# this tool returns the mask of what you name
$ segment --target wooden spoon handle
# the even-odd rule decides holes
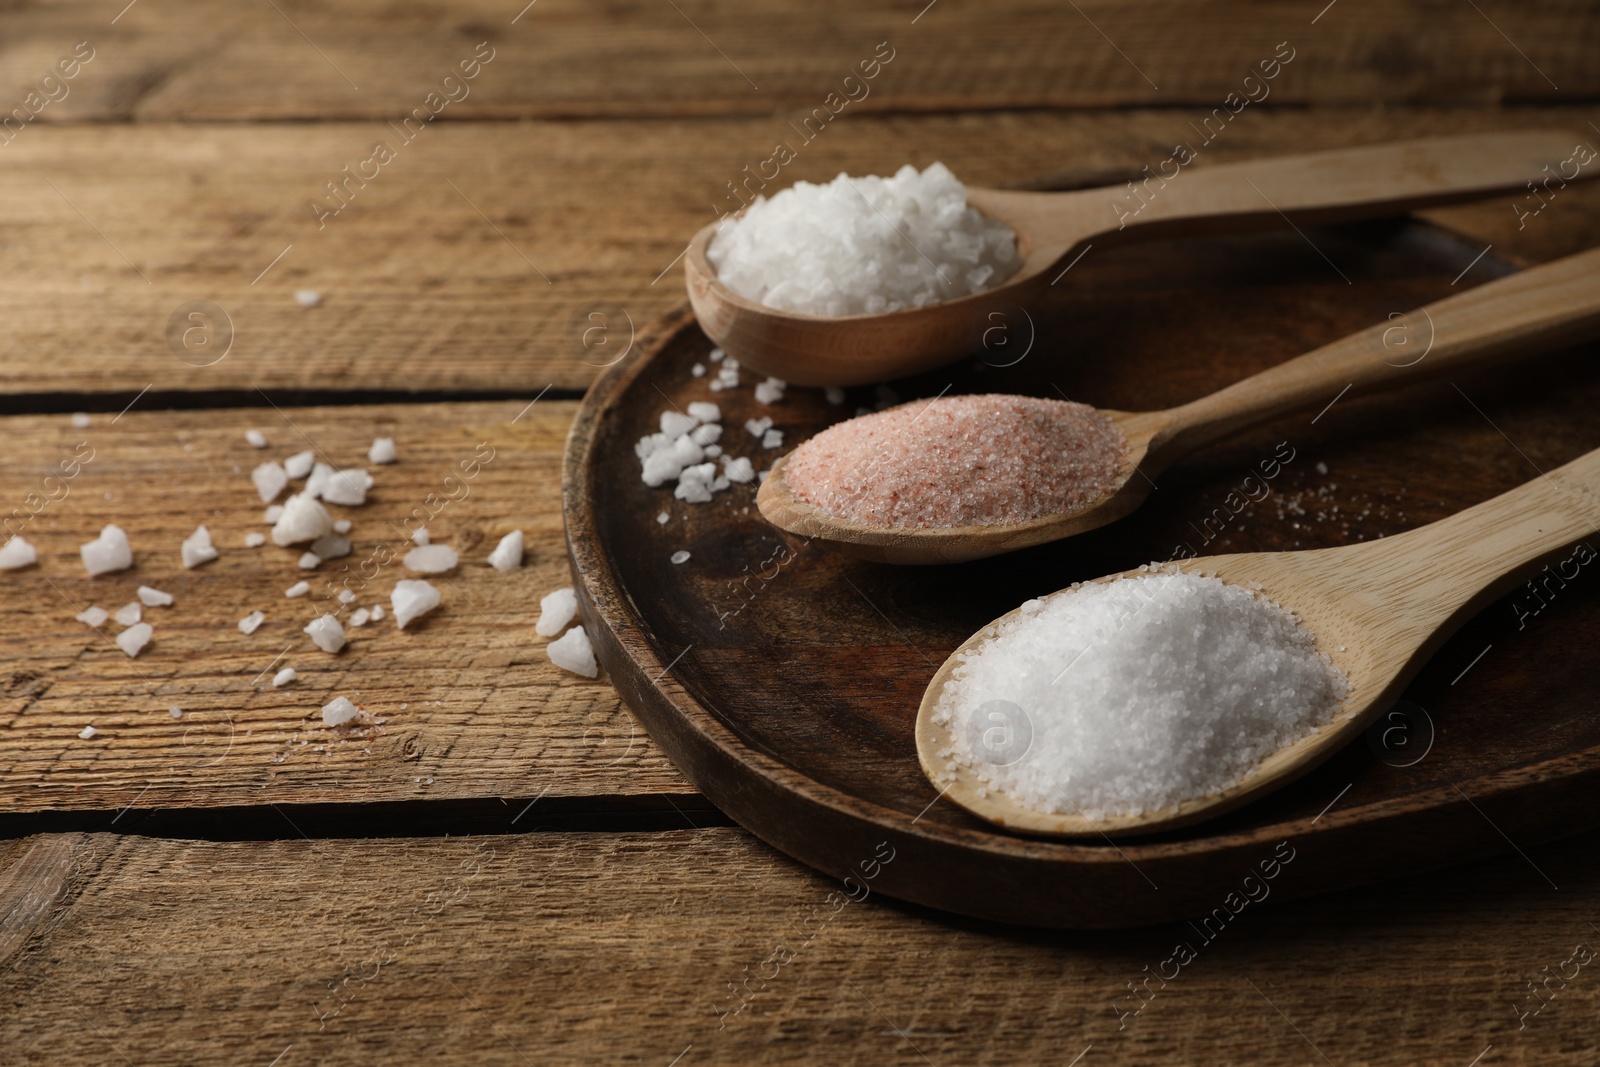
[[[1522,131],[1428,139],[1189,169],[1166,165],[1112,193],[1111,220],[1118,227],[1103,236],[1107,241],[1195,233],[1224,232],[1312,225],[1397,214],[1405,210],[1481,198],[1505,190],[1529,197],[1535,185],[1547,199],[1571,181],[1600,175],[1594,147],[1563,131]]]
[[[1167,413],[1167,424],[1151,443],[1152,460],[1170,462],[1195,447],[1287,413],[1327,404],[1346,395],[1383,388],[1498,358],[1530,355],[1600,335],[1600,248],[1506,276],[1390,319],[1246,379]]]

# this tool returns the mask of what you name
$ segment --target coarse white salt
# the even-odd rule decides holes
[[[329,474],[320,488],[320,495],[323,500],[334,504],[348,506],[358,506],[366,503],[366,493],[374,485],[374,480],[365,469],[346,469]]]
[[[92,425],[92,419],[87,413],[80,412],[72,414],[70,421],[72,426],[79,429],[88,428]]]
[[[117,635],[115,640],[119,647],[131,658],[136,658],[149,642],[153,634],[153,629],[148,623],[137,622]]]
[[[513,530],[502,537],[488,557],[489,564],[498,571],[507,572],[517,569],[522,565],[524,557],[524,533],[520,530]]]
[[[177,719],[181,718],[183,713],[181,708],[175,705],[169,707],[169,714],[172,718]]]
[[[289,496],[283,507],[283,511],[272,527],[271,538],[275,545],[286,546],[315,541],[332,531],[332,520],[325,508],[308,491]]]
[[[127,569],[132,566],[133,556],[126,534],[121,528],[113,524],[107,524],[96,539],[80,546],[80,556],[89,575],[93,576]]]
[[[76,735],[81,739],[88,740],[96,736],[98,732],[92,725],[87,725]]]
[[[259,532],[251,532],[244,537],[244,547],[253,548],[264,546],[267,540],[266,535]]]
[[[346,640],[344,630],[338,619],[333,614],[323,614],[306,625],[304,629],[318,648],[327,653],[336,653],[345,646]]]
[[[425,526],[416,528],[412,533],[411,538],[414,544],[420,546],[424,546],[431,543],[431,535]]]
[[[692,556],[687,550],[678,550],[671,555],[670,560],[671,564],[681,564],[688,561]]]
[[[761,438],[773,425],[773,419],[769,416],[750,419],[745,422],[744,426],[746,430],[752,437]]]
[[[346,697],[340,696],[321,708],[322,718],[325,726],[332,728],[346,724],[360,717],[360,709]]]
[[[180,544],[180,554],[184,568],[193,568],[218,558],[218,551],[214,546],[208,529],[205,525],[201,525]]]
[[[755,477],[755,470],[751,461],[745,458],[724,457],[723,474],[730,482],[743,484],[752,481]]]
[[[721,362],[726,356],[725,350],[719,347],[714,347],[710,352],[708,357],[711,362],[716,363]]]
[[[253,634],[265,620],[265,614],[257,609],[238,621],[237,626],[240,631],[247,635]]]
[[[294,300],[303,308],[309,309],[319,306],[322,300],[319,290],[302,288],[294,291]]]
[[[574,589],[569,586],[552,592],[541,598],[540,604],[541,612],[535,626],[535,631],[539,636],[553,637],[561,633],[577,614],[578,607]]]
[[[0,570],[14,570],[29,566],[37,561],[37,552],[34,546],[20,535],[13,535],[0,550]]]
[[[290,479],[297,480],[305,478],[311,471],[315,457],[312,450],[307,449],[292,455],[282,462],[286,473]]]
[[[310,497],[319,497],[328,478],[334,473],[335,468],[325,462],[315,462],[302,491]]]
[[[967,204],[965,188],[943,164],[935,162],[921,172],[909,164],[889,178],[839,176],[823,186],[801,181],[769,198],[759,196],[740,216],[720,221],[706,253],[721,282],[739,294],[770,307],[802,313],[833,316],[882,313],[950,300],[987,289],[1010,277],[1020,265],[1015,235],[1005,224],[989,219]]]
[[[689,432],[688,436],[693,443],[709,450],[722,437],[723,427],[715,423],[708,423],[699,426]]]
[[[106,610],[95,605],[91,605],[83,611],[75,615],[75,619],[97,629],[106,622],[110,615]]]
[[[831,405],[838,406],[844,404],[846,399],[846,394],[843,388],[835,386],[827,386],[824,391],[826,401]]]
[[[597,677],[598,668],[590,641],[582,625],[573,628],[545,648],[551,662],[561,669],[590,678]]]
[[[171,606],[174,601],[172,595],[154,588],[147,585],[140,585],[136,591],[139,601],[146,606]]]
[[[279,504],[273,504],[263,510],[262,521],[269,526],[274,525],[280,520],[285,510],[284,506]]]
[[[704,401],[697,401],[687,404],[687,414],[702,423],[715,423],[721,421],[721,414],[719,406],[715,403]]]
[[[268,461],[257,466],[252,470],[251,478],[263,503],[271,503],[288,484],[289,478],[282,465],[276,461]]]
[[[347,605],[353,602],[358,597],[351,589],[343,589],[338,595],[338,599],[341,604]]]
[[[457,566],[459,559],[456,550],[447,545],[424,544],[416,547],[407,552],[402,561],[405,568],[413,572],[434,574],[445,573]]]
[[[114,613],[112,617],[118,624],[124,627],[128,627],[140,622],[142,615],[141,604],[136,601],[125,605]]]
[[[761,443],[764,448],[769,450],[782,447],[784,437],[783,431],[775,429],[769,429],[763,433]]]
[[[400,579],[396,584],[390,599],[398,628],[403,630],[409,622],[435,609],[442,602],[439,590],[424,580]]]
[[[984,785],[1035,811],[1084,814],[1092,819],[1161,810],[1229,788],[1269,755],[1332,720],[1348,691],[1345,675],[1317,650],[1313,635],[1278,605],[1240,586],[1196,574],[1153,571],[1105,582],[1090,582],[1025,604],[957,662],[935,708],[934,721],[948,728],[953,746],[939,755],[973,771]]]
[[[703,363],[697,362],[691,366],[691,373],[693,377],[699,378],[705,376],[706,369]]]
[[[341,535],[347,535],[352,528],[352,521],[348,519],[339,519],[334,522],[333,527],[334,532]]]
[[[310,587],[308,582],[302,580],[285,589],[285,596],[288,598],[297,598],[306,595],[309,591]]]
[[[331,533],[319,538],[310,545],[310,551],[323,560],[342,558],[349,555],[352,549],[351,541],[335,533]]]
[[[759,403],[770,405],[782,400],[787,384],[784,380],[769,376],[765,381],[757,384],[754,390],[755,397]]]
[[[366,625],[370,620],[370,610],[364,607],[355,610],[350,617],[350,627],[357,628]]]
[[[296,671],[291,667],[284,667],[274,674],[272,681],[272,685],[276,688],[280,688],[296,680],[298,676]]]
[[[670,516],[668,512],[664,511],[658,514],[656,518],[657,523],[661,525],[667,524],[670,520]]]
[[[375,439],[369,450],[368,456],[369,462],[380,465],[394,463],[397,457],[395,442],[392,437],[381,437]]]
[[[260,449],[266,448],[268,443],[266,438],[262,432],[258,429],[251,428],[246,430],[244,435],[246,440],[253,448]]]
[[[311,551],[304,551],[297,561],[297,564],[300,569],[315,569],[322,563],[322,557]]]
[[[371,620],[376,621],[381,620],[384,616],[384,609],[381,604],[379,605],[373,605],[371,609]]]

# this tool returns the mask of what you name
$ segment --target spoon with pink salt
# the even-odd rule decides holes
[[[1538,266],[1441,300],[1412,313],[1419,330],[1399,344],[1393,322],[1380,323],[1180,407],[1155,412],[1122,412],[1055,400],[993,394],[917,401],[831,426],[777,462],[757,495],[758,508],[769,522],[794,534],[831,541],[864,558],[907,564],[948,563],[983,558],[1087,532],[1130,514],[1144,501],[1160,472],[1199,447],[1291,412],[1319,407],[1339,396],[1373,391],[1499,359],[1526,356],[1600,335],[1600,253],[1597,249]]]

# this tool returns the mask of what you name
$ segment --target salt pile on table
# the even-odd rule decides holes
[[[133,563],[131,548],[125,533],[121,528],[113,524],[109,524],[104,527],[96,540],[82,545],[80,549],[80,557],[90,576],[128,569]]]
[[[1130,578],[1084,584],[1042,600],[1030,600],[961,657],[942,692],[932,718],[948,729],[953,745],[939,754],[949,781],[956,765],[968,768],[988,788],[1036,811],[1101,818],[1165,809],[1230,787],[1267,756],[1332,720],[1348,691],[1345,675],[1317,650],[1312,634],[1281,608],[1241,587],[1195,574],[1152,571]],[[1032,736],[1023,752],[984,750],[995,725],[1007,727],[1007,737]]]
[[[0,550],[0,570],[15,570],[31,565],[37,561],[37,552],[33,545],[19,535],[13,535]]]
[[[995,394],[938,398],[929,402],[913,402],[836,424],[803,443],[786,459],[782,479],[797,497],[831,515],[869,525],[914,528],[1007,524],[1078,510],[1097,500],[1116,485],[1123,460],[1122,435],[1104,414],[1086,405],[1048,399]]]
[[[773,308],[809,314],[833,316],[882,313],[950,300],[989,288],[1011,276],[1020,265],[1014,233],[1006,225],[988,219],[967,204],[965,188],[941,162],[921,172],[906,164],[890,178],[839,176],[824,186],[801,181],[769,198],[760,197],[739,216],[720,222],[706,252],[719,280],[740,295]]]

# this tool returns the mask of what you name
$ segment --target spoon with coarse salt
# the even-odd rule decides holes
[[[1113,575],[1031,602],[982,629],[947,659],[926,690],[915,726],[922,769],[945,796],[989,821],[1023,832],[1062,836],[1139,834],[1191,824],[1227,812],[1302,775],[1356,737],[1398,698],[1416,672],[1464,622],[1600,526],[1600,449],[1513,490],[1435,523],[1376,541],[1318,550],[1205,557]],[[1596,554],[1581,544],[1567,561],[1581,566]],[[1094,616],[1096,596],[1119,605]],[[1058,600],[1089,595],[1081,605]]]
[[[932,369],[971,354],[995,314],[1008,316],[1036,302],[1088,248],[1192,234],[1233,233],[1384,217],[1423,207],[1470,200],[1510,191],[1524,194],[1530,182],[1579,180],[1559,173],[1572,163],[1579,140],[1561,131],[1521,131],[1427,139],[1180,170],[1169,176],[1150,175],[1135,185],[1049,193],[968,187],[967,204],[1013,230],[1022,264],[1003,284],[967,296],[889,313],[828,316],[781,310],[743,296],[721,282],[707,254],[720,221],[699,230],[684,254],[688,296],[702,330],[743,365],[794,384],[840,386],[880,382]],[[1600,170],[1574,172],[1585,179]]]
[[[1154,477],[1185,455],[1211,442],[1294,411],[1315,409],[1347,394],[1369,392],[1493,360],[1533,354],[1600,335],[1600,248],[1497,279],[1411,312],[1406,326],[1381,323],[1174,409],[1132,413],[1030,398],[948,397],[859,417],[830,427],[778,461],[758,492],[758,508],[769,522],[792,533],[838,543],[852,554],[894,564],[936,564],[983,558],[1083,533],[1131,514],[1154,488]],[[999,454],[1010,440],[1033,440],[1038,451],[1071,460],[1045,465]],[[984,463],[989,479],[956,446],[984,432],[991,436]],[[996,504],[1003,491],[1025,489],[1033,497]],[[921,497],[929,501],[922,513],[906,514],[906,503]],[[1009,415],[999,401],[1032,408]],[[952,505],[970,498],[974,505],[962,512]]]

